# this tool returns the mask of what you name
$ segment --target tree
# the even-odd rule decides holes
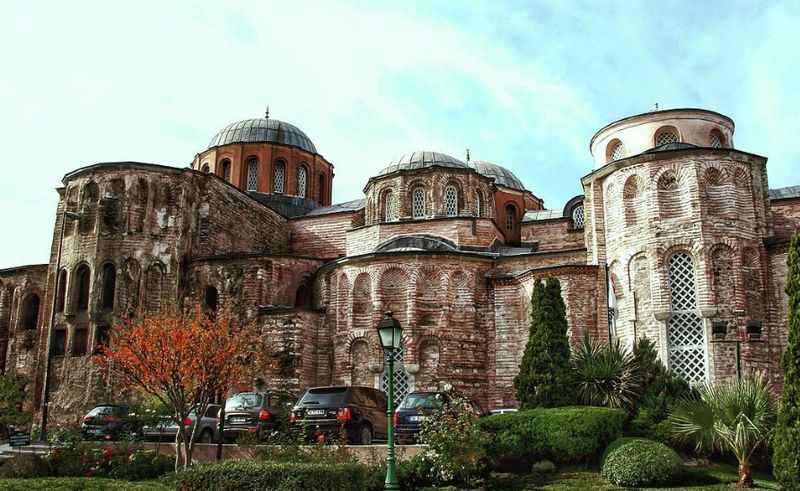
[[[788,344],[782,360],[784,380],[774,441],[773,466],[775,476],[785,489],[800,490],[800,233],[795,233],[790,242],[788,257],[788,273],[786,291],[788,298]]]
[[[641,393],[642,385],[636,359],[633,353],[622,347],[618,340],[609,344],[591,339],[587,334],[575,348],[573,354],[573,364],[575,372],[578,400],[583,404],[623,409],[631,413]]]
[[[568,405],[574,402],[573,391],[573,378],[570,362],[570,347],[567,334],[566,308],[562,298],[560,284],[557,278],[547,278],[545,282],[537,280],[532,294],[529,336],[518,375],[513,379],[517,398],[524,408],[540,407],[552,407]]]
[[[0,428],[11,426],[19,426],[28,424],[31,420],[31,414],[23,409],[23,405],[29,380],[25,376],[18,374],[7,374],[5,375],[0,375]]]
[[[754,376],[699,388],[699,398],[687,398],[676,405],[669,417],[674,435],[681,440],[694,442],[697,450],[727,450],[734,454],[738,462],[739,487],[751,487],[753,483],[750,462],[755,451],[763,445],[767,445],[774,423],[775,415],[770,388],[764,375],[759,373]]]
[[[102,347],[95,360],[99,365],[109,371],[112,378],[126,388],[154,397],[169,408],[171,418],[179,427],[176,452],[176,471],[182,464],[185,469],[191,464],[196,431],[188,435],[185,421],[194,407],[197,414],[205,414],[208,406],[218,393],[225,394],[233,384],[247,380],[250,375],[249,367],[259,366],[258,360],[265,352],[250,326],[235,324],[229,315],[208,316],[198,310],[191,314],[163,313],[145,316],[141,320],[120,325],[113,332],[108,346]]]

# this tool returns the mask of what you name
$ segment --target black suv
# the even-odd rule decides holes
[[[426,420],[434,410],[439,408],[451,399],[447,392],[426,392],[420,391],[408,393],[393,414],[393,422],[397,442],[401,444],[412,444],[416,443],[422,422]],[[479,417],[485,414],[479,405],[473,401],[469,401],[473,412]]]
[[[347,443],[369,445],[375,439],[385,439],[387,426],[386,416],[387,406],[386,394],[374,388],[355,386],[339,386],[337,387],[321,387],[308,389],[292,410],[290,421],[293,431],[302,432],[306,440],[313,442],[322,442],[328,439],[345,438]]]
[[[84,416],[81,423],[81,432],[84,439],[116,440],[124,436],[141,436],[142,425],[130,411],[127,406],[104,404],[95,407]]]
[[[260,392],[241,392],[227,399],[225,406],[224,441],[234,441],[243,434],[250,434],[263,441],[271,431],[280,429],[282,425],[286,425],[286,419],[297,397],[289,392],[271,391],[264,391]]]

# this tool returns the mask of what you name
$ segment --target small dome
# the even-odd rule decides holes
[[[212,147],[236,143],[276,143],[294,146],[311,153],[317,153],[315,146],[305,133],[295,126],[291,124],[275,119],[260,118],[245,120],[233,123],[220,130],[212,139],[208,147]]]
[[[437,166],[441,167],[469,169],[469,167],[466,163],[451,156],[441,153],[429,151],[419,151],[407,154],[392,162],[378,173],[378,176],[392,173],[396,171],[405,170],[414,170]]]
[[[478,173],[486,177],[493,178],[496,184],[517,190],[524,191],[525,188],[521,181],[508,169],[499,165],[490,162],[477,160],[478,161],[471,161],[469,165]]]

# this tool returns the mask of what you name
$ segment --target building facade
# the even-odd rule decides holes
[[[786,258],[789,235],[800,228],[800,186],[769,190],[765,158],[733,148],[734,122],[724,115],[701,109],[676,109],[640,114],[611,123],[597,132],[589,145],[594,169],[580,180],[584,193],[551,210],[508,169],[486,161],[464,161],[438,152],[412,151],[373,174],[365,183],[363,199],[332,205],[333,167],[298,127],[273,119],[244,120],[224,127],[186,169],[133,162],[102,163],[80,168],[63,177],[49,263],[0,270],[0,371],[24,373],[35,382],[29,405],[39,409],[50,338],[50,415],[68,419],[99,402],[122,401],[129,397],[95,369],[90,356],[120,321],[169,308],[225,309],[252,322],[280,355],[281,366],[263,367],[266,383],[299,392],[310,385],[345,384],[383,387],[392,375],[401,394],[450,384],[490,408],[515,406],[513,384],[528,335],[530,294],[537,279],[554,275],[561,281],[571,339],[618,340],[628,346],[644,336],[655,341],[665,364],[691,382],[714,382],[764,369],[777,387],[781,384],[780,357],[787,340]],[[387,373],[374,327],[387,310],[406,328],[394,374]]]

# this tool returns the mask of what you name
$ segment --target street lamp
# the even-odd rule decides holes
[[[394,355],[401,347],[402,327],[398,321],[393,318],[392,312],[386,312],[384,318],[377,324],[377,331],[381,345],[384,351],[385,357],[388,364],[388,390],[387,413],[387,469],[384,490],[399,490],[400,488],[397,478],[395,450],[394,445],[394,430],[392,422],[394,409],[393,405],[394,389]]]

